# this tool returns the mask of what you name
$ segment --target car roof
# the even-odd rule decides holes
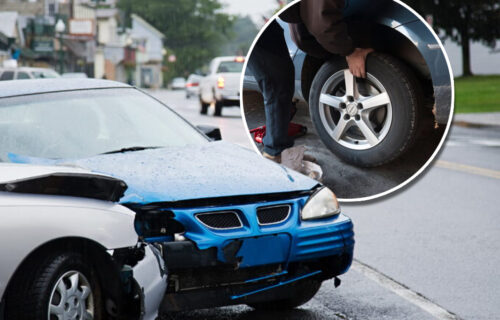
[[[39,79],[17,80],[0,81],[0,98],[53,92],[68,91],[94,89],[117,88],[133,88],[126,84],[119,82],[107,80],[78,78],[74,79],[70,78],[56,78],[54,79]]]

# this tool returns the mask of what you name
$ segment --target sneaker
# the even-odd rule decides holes
[[[262,154],[264,158],[268,159],[277,163],[281,163],[281,154],[279,154],[275,156],[269,154],[265,152],[262,153]]]

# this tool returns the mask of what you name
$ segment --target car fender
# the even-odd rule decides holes
[[[92,240],[107,249],[130,247],[137,244],[138,236],[134,228],[135,213],[126,208],[113,202],[65,196],[23,194],[0,192],[0,244],[0,255],[2,261],[0,271],[0,296],[2,296],[9,280],[23,260],[32,252],[44,244],[57,239],[68,238],[80,238]]]

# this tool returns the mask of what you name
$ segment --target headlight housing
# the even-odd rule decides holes
[[[306,203],[301,212],[301,220],[307,220],[320,219],[329,217],[340,214],[340,207],[336,196],[330,189],[326,187],[322,187],[312,195]]]

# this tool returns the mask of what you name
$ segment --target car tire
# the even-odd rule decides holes
[[[223,101],[216,100],[215,107],[214,117],[215,116],[221,116],[222,114],[223,105]]]
[[[356,79],[348,71],[345,59],[339,59],[326,62],[319,69],[312,83],[309,98],[309,106],[311,117],[320,138],[323,142],[333,153],[346,162],[361,167],[374,167],[389,163],[399,157],[410,148],[415,140],[418,124],[421,95],[421,88],[412,70],[393,56],[379,53],[372,53],[367,58],[366,63],[367,79]],[[351,85],[346,87],[346,79],[353,81],[348,81]],[[356,95],[356,89],[348,88],[356,88],[360,95]]]
[[[92,319],[104,319],[104,315],[100,288],[95,271],[85,260],[82,255],[72,252],[62,252],[62,253],[44,256],[43,260],[39,260],[27,267],[21,278],[11,286],[6,296],[5,319],[8,320],[12,319],[21,320],[57,319],[56,313],[67,316],[71,312],[78,314],[88,312],[92,314]],[[67,300],[63,300],[64,292]]]
[[[291,285],[289,289],[291,293],[290,298],[284,299],[271,300],[255,303],[247,304],[255,310],[273,311],[288,310],[293,309],[302,305],[306,303],[314,297],[319,290],[321,286],[321,281],[315,280],[304,280]]]
[[[201,97],[201,95],[199,99],[200,101],[201,110],[200,108],[200,114],[205,115],[208,113],[209,104],[204,102],[203,101]]]

